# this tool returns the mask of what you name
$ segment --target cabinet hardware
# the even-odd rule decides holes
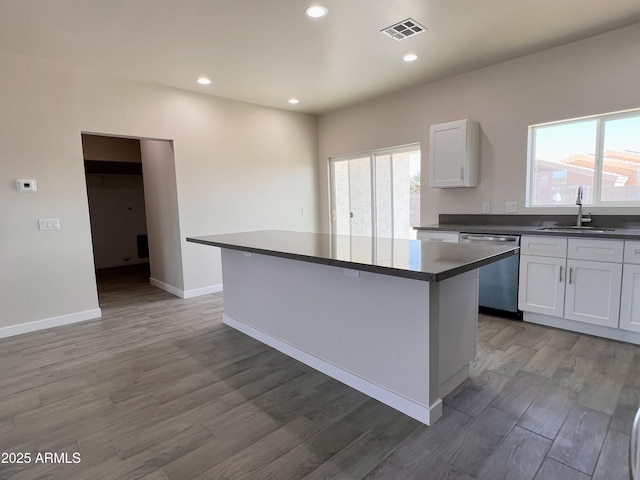
[[[573,268],[569,268],[569,284],[572,284],[572,272]]]
[[[559,268],[559,283],[562,283],[562,276],[563,268],[561,265]]]

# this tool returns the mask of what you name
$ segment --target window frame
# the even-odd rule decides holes
[[[549,122],[536,124],[528,126],[526,185],[526,200],[525,207],[530,208],[567,208],[568,204],[535,204],[533,198],[535,191],[535,162],[536,130],[541,127],[556,126],[596,120],[596,129],[594,163],[594,176],[592,188],[593,189],[592,202],[583,204],[593,207],[635,207],[640,206],[640,199],[636,201],[602,201],[602,183],[604,158],[605,126],[608,121],[636,117],[640,118],[640,108],[626,110]]]

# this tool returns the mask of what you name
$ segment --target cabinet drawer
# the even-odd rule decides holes
[[[544,236],[523,236],[521,239],[521,245],[520,250],[521,254],[563,258],[566,257],[567,251],[567,239],[565,238],[550,237]]]
[[[606,262],[622,263],[624,247],[624,242],[615,240],[578,239],[569,239],[568,244],[567,257],[571,259],[599,261]]]
[[[624,263],[636,264],[640,264],[640,241],[626,241],[624,248]]]
[[[459,243],[459,237],[458,232],[427,231],[418,231],[416,236],[418,240],[434,241],[450,243]]]

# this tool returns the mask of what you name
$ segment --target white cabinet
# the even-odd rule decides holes
[[[429,162],[429,185],[433,188],[468,187],[477,187],[478,171],[478,150],[479,126],[477,122],[465,119],[431,126],[430,131]]]
[[[626,241],[624,248],[624,264],[640,264],[640,241]]]
[[[625,264],[623,269],[622,292],[621,296],[619,329],[640,332],[640,265]]]
[[[616,328],[618,327],[619,317],[622,270],[622,265],[618,263],[603,262],[569,259],[567,263],[567,276],[564,317],[571,320]]]
[[[532,236],[522,238],[520,268],[519,308],[523,311],[608,327],[617,328],[619,320],[622,277],[623,241],[584,239],[569,239],[554,237],[543,238]]]
[[[572,259],[583,260],[591,260],[603,262],[609,262],[622,263],[623,259],[624,245],[622,241],[603,240],[593,239],[569,239],[567,250],[567,257]]]
[[[528,255],[534,255],[548,257],[566,258],[567,254],[567,239],[565,238],[546,236],[523,236],[521,239],[521,254]]]
[[[527,255],[520,255],[520,266],[518,299],[519,309],[523,311],[539,313],[562,318],[564,312],[565,290],[565,258],[561,258]]]
[[[440,242],[451,243],[459,243],[459,236],[458,232],[446,232],[438,231],[422,230],[418,230],[416,236],[418,240],[436,241]]]
[[[626,241],[625,243],[623,272],[619,328],[628,331],[640,332],[640,242],[636,241]]]

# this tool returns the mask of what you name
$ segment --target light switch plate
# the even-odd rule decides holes
[[[482,205],[482,213],[489,213],[490,211],[490,203],[488,202],[483,202]]]
[[[39,230],[43,231],[46,230],[60,230],[60,226],[59,219],[57,218],[50,218],[46,219],[39,219],[38,222]]]
[[[509,213],[516,213],[518,210],[518,206],[517,202],[506,202],[506,212]]]

